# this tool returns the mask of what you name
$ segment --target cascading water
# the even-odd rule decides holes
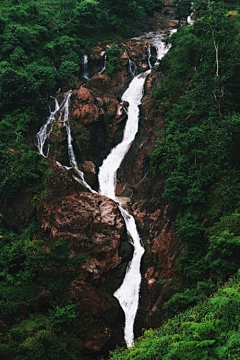
[[[89,75],[88,64],[88,55],[84,54],[82,59],[83,67],[83,77],[86,77],[84,78],[89,79]]]
[[[132,40],[139,40],[144,39],[148,40],[149,45],[148,46],[147,50],[148,60],[148,64],[150,69],[152,68],[152,64],[151,60],[152,56],[151,51],[151,47],[154,47],[156,50],[156,58],[157,60],[154,65],[157,65],[159,62],[169,49],[170,47],[168,44],[166,47],[166,43],[163,40],[164,36],[164,32],[148,32],[150,33],[146,33],[141,36],[132,38]],[[171,35],[177,31],[177,29],[171,29],[170,31],[170,35]]]
[[[139,107],[143,93],[143,87],[145,82],[146,76],[151,72],[148,71],[139,75],[138,75],[133,79],[128,88],[125,92],[122,97],[122,101],[128,101],[129,105],[128,110],[128,119],[124,131],[123,138],[122,142],[117,145],[111,152],[108,157],[104,160],[102,165],[99,170],[99,184],[100,194],[107,196],[115,200],[115,195],[116,173],[121,164],[123,160],[125,155],[129,149],[131,144],[133,141],[138,130],[138,125]]]
[[[193,25],[194,24],[194,20],[192,19],[193,13],[191,13],[187,18],[187,24],[189,25]]]
[[[59,110],[60,107],[58,102],[57,99],[54,98],[55,104],[55,109],[52,111],[51,111],[46,123],[42,126],[36,136],[36,145],[38,149],[40,154],[46,158],[48,157],[49,149],[49,145],[47,148],[47,152],[45,156],[44,151],[44,146],[46,141],[50,134],[52,130],[52,125],[54,122],[56,118],[56,115]]]
[[[194,13],[195,12],[191,12],[191,13],[187,18],[187,24],[189,25],[193,25],[194,23],[194,21],[192,17],[193,17]],[[191,2],[191,9],[193,9],[194,4],[195,3]]]
[[[147,49],[147,53],[148,57],[147,55],[148,61],[148,65],[150,69],[152,69],[151,58],[151,49],[150,44]]]
[[[139,116],[139,107],[143,94],[144,85],[146,78],[151,71],[151,64],[150,60],[151,56],[150,46],[149,45],[148,58],[149,70],[134,77],[128,88],[122,96],[122,101],[126,101],[129,103],[128,112],[128,118],[125,127],[122,142],[115,147],[104,161],[99,170],[99,190],[100,194],[107,196],[117,201],[115,196],[116,176],[117,171],[136,136],[138,130]],[[126,210],[119,206],[121,212],[125,222],[130,241],[134,248],[133,258],[128,266],[123,282],[119,289],[113,294],[118,300],[125,314],[125,319],[124,338],[128,348],[132,346],[134,341],[134,323],[138,307],[140,286],[141,282],[141,273],[140,271],[141,259],[144,253],[144,249],[139,236],[134,218]],[[158,39],[152,38],[152,44],[156,47],[157,55],[157,59],[161,59],[168,50],[162,40],[163,35],[156,34]],[[159,40],[162,44],[157,44]]]
[[[128,117],[125,127],[122,141],[115,147],[104,161],[99,170],[99,193],[108,197],[120,203],[115,196],[116,174],[138,131],[139,115],[139,107],[143,94],[145,80],[151,71],[151,64],[150,60],[151,56],[150,46],[149,45],[148,60],[150,69],[149,70],[134,77],[129,86],[122,96],[122,102],[127,101],[129,105],[127,113]],[[138,233],[134,218],[120,204],[119,208],[124,219],[129,237],[130,241],[134,248],[133,257],[129,264],[122,284],[114,294],[118,300],[125,314],[125,319],[124,338],[128,347],[132,346],[134,341],[134,323],[138,307],[140,286],[141,282],[141,273],[140,271],[141,259],[145,251]],[[71,167],[63,166],[68,170],[73,169],[78,176],[73,176],[75,180],[82,184],[92,192],[96,192],[88,185],[84,179],[84,175],[78,168],[72,144],[71,130],[69,120],[69,105],[71,94],[70,90],[59,107],[57,100],[55,98],[55,110],[52,111],[45,125],[43,125],[37,135],[37,146],[40,153],[45,157],[47,157],[43,151],[44,145],[52,129],[52,123],[57,119],[63,123],[67,133],[67,137],[69,160]],[[150,39],[154,42],[150,43],[157,48],[157,59],[161,59],[169,48],[164,46],[162,39],[162,35],[157,34],[155,39],[154,34]],[[101,73],[106,69],[106,63],[107,57],[105,53],[104,62],[104,66]],[[57,165],[62,166],[58,161]]]
[[[122,142],[117,145],[103,162],[103,163],[99,170],[99,190],[100,194],[107,196],[115,200],[116,173],[131,145],[135,137],[138,130],[139,108],[143,94],[143,89],[146,78],[150,71],[149,70],[136,76],[132,81],[122,97],[122,101],[128,101],[129,105],[128,110],[128,118],[125,127]],[[134,323],[139,301],[139,293],[141,281],[141,275],[140,270],[141,260],[144,250],[139,236],[134,218],[125,210],[120,206],[120,210],[124,219],[129,237],[134,249],[133,257],[127,269],[125,277],[121,286],[114,294],[114,295],[118,300],[125,314],[125,322],[124,337],[128,347],[132,346],[134,339]]]
[[[133,77],[134,77],[136,73],[137,67],[134,61],[132,61],[129,57],[129,71],[132,76]]]
[[[168,44],[167,47],[165,43],[163,40],[164,33],[154,33],[152,38],[150,39],[150,43],[156,50],[156,60],[155,65],[158,65],[160,61],[167,52],[169,50],[170,46]],[[171,35],[178,30],[175,29],[173,29],[170,31],[170,35]]]
[[[66,93],[64,98],[60,106],[59,105],[57,100],[55,98],[55,110],[51,112],[49,118],[48,116],[47,122],[43,125],[39,131],[36,136],[36,145],[38,149],[40,154],[46,158],[48,157],[49,151],[49,145],[47,151],[46,156],[43,151],[45,143],[50,134],[52,130],[52,125],[57,119],[62,122],[66,130],[67,136],[67,144],[70,167],[64,166],[68,170],[73,169],[78,176],[73,176],[75,180],[91,191],[91,192],[96,193],[85,180],[83,172],[79,169],[77,163],[72,144],[72,140],[71,131],[69,120],[69,104],[72,92],[71,90]],[[57,162],[57,166],[63,166],[61,163]]]
[[[106,69],[107,65],[107,53],[105,52],[103,59],[103,67],[101,71],[100,72],[101,75]]]
[[[69,118],[69,104],[72,91],[69,91],[67,94],[65,102],[65,106],[64,106],[62,111],[60,114],[59,122],[60,121],[62,121],[66,129],[67,137],[67,141],[68,153],[70,165],[74,168],[78,167],[77,166],[77,163],[74,152],[72,144],[71,127],[70,129]]]

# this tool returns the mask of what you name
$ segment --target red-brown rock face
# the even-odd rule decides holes
[[[154,103],[150,98],[151,92],[160,75],[153,71],[146,80],[145,89],[146,95],[142,101],[140,124],[137,136],[118,173],[117,195],[131,197],[133,210],[146,250],[142,264],[143,278],[139,311],[137,316],[136,329],[139,334],[142,327],[158,326],[165,316],[161,308],[174,292],[173,283],[177,281],[174,269],[183,247],[178,241],[172,225],[175,218],[176,209],[168,204],[161,196],[163,185],[163,179],[154,178],[151,173],[149,157],[154,148],[155,140],[160,137],[163,120],[156,111]],[[98,286],[98,290],[102,292],[102,287],[110,286],[114,275],[120,285],[120,279],[123,274],[123,266],[119,252],[124,227],[116,206],[113,202],[96,194],[74,193],[51,203],[47,214],[42,222],[46,228],[51,223],[50,233],[53,239],[67,237],[74,252],[79,253],[87,252],[89,256],[86,264],[82,265],[80,271],[81,284],[75,292],[81,294],[85,283]],[[143,40],[131,40],[123,44],[123,52],[120,58],[122,65],[122,70],[110,77],[103,74],[98,74],[94,76],[82,87],[74,91],[72,97],[72,127],[73,139],[77,139],[78,129],[78,123],[91,131],[90,153],[96,164],[101,164],[101,160],[114,145],[121,140],[121,135],[126,116],[121,110],[120,97],[131,78],[128,72],[128,61],[129,57],[138,65],[138,72],[147,69],[147,42]],[[89,170],[87,158],[82,158],[82,168],[94,177],[94,163]],[[98,334],[92,345],[97,347],[102,335]],[[129,249],[123,251],[123,257],[131,253]],[[105,331],[104,339],[108,338],[109,332]]]
[[[74,94],[72,104],[72,116],[73,120],[77,120],[80,119],[82,125],[87,125],[91,123],[92,122],[97,121],[99,116],[99,112],[97,107],[96,102],[92,93],[90,90],[84,87],[80,87],[79,89],[74,91]]]
[[[83,314],[81,329],[87,328],[87,331],[82,330],[80,337],[86,350],[90,352],[98,352],[121,343],[123,338],[123,313],[117,301],[112,295],[122,282],[126,268],[132,256],[132,249],[127,240],[125,226],[119,210],[115,202],[98,194],[89,193],[73,179],[74,169],[69,171],[55,164],[57,160],[64,164],[68,164],[66,145],[66,133],[61,123],[55,123],[50,142],[53,149],[50,153],[49,164],[52,170],[48,185],[49,194],[46,201],[43,197],[38,210],[38,220],[44,237],[48,237],[52,243],[61,239],[67,240],[73,255],[87,255],[85,263],[78,265],[78,272],[76,277],[69,287],[70,298],[77,307],[79,313]],[[79,166],[85,172],[86,180],[97,190],[96,175],[96,167],[115,144],[121,141],[122,131],[127,114],[122,110],[121,97],[132,78],[128,70],[129,55],[135,60],[140,72],[147,67],[147,42],[136,41],[124,45],[123,52],[119,60],[122,65],[122,70],[109,77],[104,74],[97,74],[87,81],[85,85],[73,91],[71,98],[70,111],[71,116],[70,120],[72,132],[73,144]],[[96,55],[101,49],[95,49],[95,57],[101,58],[102,54]]]
[[[131,247],[127,242],[124,222],[115,202],[98,194],[82,192],[61,196],[60,190],[58,196],[41,206],[38,211],[38,218],[43,233],[53,241],[62,239],[67,240],[73,256],[84,254],[88,257],[85,262],[79,266],[75,280],[70,284],[70,297],[80,313],[84,314],[81,326],[89,328],[89,316],[92,320],[90,330],[82,334],[83,345],[90,351],[100,351],[106,346],[110,346],[117,343],[121,343],[123,335],[122,329],[123,315],[117,300],[111,295],[119,286],[124,272],[131,257]]]
[[[43,231],[48,233],[52,240],[67,239],[74,254],[87,254],[88,257],[86,263],[80,268],[81,279],[89,278],[93,280],[99,279],[103,283],[109,271],[119,266],[122,260],[119,254],[120,243],[126,240],[124,223],[119,210],[115,202],[98,194],[94,194],[85,192],[81,192],[78,194],[74,193],[68,196],[58,197],[54,200],[43,205],[39,210],[39,220]]]
[[[70,290],[70,298],[76,305],[80,313],[84,314],[83,318],[89,319],[89,317],[95,319],[90,325],[86,324],[85,330],[88,329],[88,331],[83,331],[82,340],[85,348],[91,353],[103,350],[108,350],[108,348],[115,345],[122,337],[122,330],[118,323],[124,320],[121,313],[119,310],[118,302],[111,295],[88,283],[83,281],[74,281]]]
[[[115,202],[98,194],[90,193],[72,178],[76,175],[74,169],[68,170],[56,164],[57,160],[65,165],[69,165],[66,142],[66,132],[62,122],[57,122],[49,139],[50,147],[50,156],[48,162],[52,172],[45,192],[40,199],[38,209],[38,221],[42,236],[51,243],[63,239],[69,243],[72,255],[86,255],[86,261],[78,266],[76,276],[69,286],[69,298],[77,307],[81,320],[79,324],[78,335],[87,354],[104,351],[123,342],[123,313],[117,301],[112,295],[122,282],[126,268],[132,256],[132,249],[127,240],[125,225]],[[149,156],[154,148],[155,140],[160,137],[163,120],[156,111],[154,103],[150,101],[150,94],[159,77],[158,73],[152,72],[146,81],[145,90],[146,95],[142,101],[140,123],[138,134],[118,173],[117,195],[131,198],[133,212],[146,250],[142,263],[143,281],[141,291],[140,305],[136,320],[136,333],[140,334],[142,328],[159,325],[164,317],[162,306],[174,292],[170,284],[176,280],[174,268],[182,250],[172,226],[177,210],[162,199],[163,179],[155,177],[151,174]],[[121,71],[115,72],[110,76],[98,73],[90,79],[81,87],[73,91],[69,109],[74,151],[80,169],[84,171],[87,182],[97,191],[97,180],[98,166],[116,144],[121,141],[126,115],[127,104],[121,104],[121,97],[132,78],[128,68],[130,57],[136,64],[139,72],[147,70],[147,51],[148,43],[144,40],[130,40],[122,44],[122,54],[120,55]],[[89,62],[101,64],[104,48],[96,47]],[[50,300],[48,293],[40,292],[38,298],[39,304],[44,308]],[[28,207],[29,199],[24,206]],[[21,214],[17,207],[16,212]]]
[[[143,40],[135,39],[134,38],[124,43],[125,50],[128,56],[127,57],[134,61],[137,67],[139,72],[142,72],[148,69],[148,65],[147,54],[148,44],[147,40]]]

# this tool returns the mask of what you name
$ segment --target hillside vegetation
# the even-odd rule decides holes
[[[159,70],[164,74],[154,93],[154,99],[164,119],[164,129],[151,158],[153,172],[165,178],[163,196],[168,200],[178,205],[179,210],[175,225],[176,230],[186,249],[178,264],[178,270],[188,289],[183,293],[175,295],[165,306],[168,315],[172,315],[190,305],[194,304],[203,296],[210,293],[220,281],[226,281],[239,267],[240,228],[240,163],[239,159],[240,145],[240,119],[238,98],[240,90],[240,61],[239,30],[240,20],[239,15],[228,16],[228,11],[220,4],[207,1],[195,1],[196,20],[194,26],[183,26],[173,37],[172,49],[163,60]]]
[[[36,219],[36,209],[40,194],[42,202],[49,195],[45,187],[50,172],[46,162],[33,145],[33,136],[49,113],[49,96],[55,94],[60,87],[64,91],[75,87],[82,74],[82,55],[89,52],[100,41],[105,42],[118,40],[138,27],[156,7],[161,7],[162,1],[151,1],[71,0],[34,1],[30,0],[2,0],[0,4],[0,192],[0,240],[1,244],[0,269],[0,358],[10,360],[59,359],[80,360],[82,347],[81,338],[87,329],[82,327],[84,314],[80,314],[68,298],[68,286],[76,276],[78,265],[86,260],[86,256],[72,256],[69,246],[64,239],[53,243],[48,239],[39,238],[39,231]],[[45,299],[45,305],[41,305],[41,297]],[[84,319],[91,327],[91,319]],[[11,218],[6,219],[6,212]],[[27,214],[20,215],[25,210]]]
[[[194,4],[195,22],[194,26],[181,26],[171,39],[172,47],[158,67],[160,80],[152,95],[155,110],[164,120],[164,129],[151,157],[152,175],[164,179],[164,198],[179,209],[174,225],[178,238],[183,242],[185,250],[178,262],[179,283],[172,284],[176,293],[164,306],[166,318],[170,319],[160,329],[147,331],[131,350],[118,350],[110,356],[112,360],[129,359],[156,360],[195,360],[237,360],[239,356],[239,277],[236,273],[239,267],[240,241],[240,52],[240,22],[238,3],[202,0],[196,0]],[[64,91],[75,87],[82,74],[82,55],[89,52],[97,42],[118,41],[140,26],[154,10],[162,7],[162,0],[115,1],[111,0],[40,0],[1,0],[0,8],[0,205],[13,215],[17,206],[15,200],[21,192],[28,200],[29,216],[24,223],[17,219],[14,225],[6,225],[6,219],[0,213],[0,358],[7,360],[78,360],[83,359],[81,337],[87,330],[81,323],[81,318],[91,326],[92,319],[84,317],[68,299],[68,288],[87,255],[73,256],[65,239],[53,243],[46,239],[39,239],[39,231],[36,219],[37,201],[46,199],[48,195],[45,186],[50,173],[46,162],[33,146],[32,136],[49,113],[49,97],[60,88]],[[175,0],[178,16],[183,24],[191,2],[184,0]],[[116,65],[116,55],[109,63]],[[46,301],[41,307],[41,295]]]
[[[0,109],[1,113],[0,132],[1,136],[0,147],[0,176],[1,182],[0,191],[2,198],[9,200],[15,196],[20,187],[24,186],[30,182],[27,191],[34,195],[38,195],[43,186],[46,170],[43,159],[26,145],[25,138],[30,125],[44,117],[48,111],[49,96],[55,93],[58,89],[67,90],[75,86],[78,78],[82,73],[82,55],[89,52],[98,41],[108,41],[121,38],[125,34],[129,34],[135,28],[141,26],[141,21],[145,19],[146,12],[151,13],[156,6],[161,6],[162,1],[129,1],[123,0],[119,2],[108,0],[85,0],[81,1],[73,0],[34,1],[3,0],[0,6],[0,94]]]
[[[111,360],[129,359],[160,360],[192,360],[196,359],[203,360],[238,359],[240,355],[239,316],[239,275],[222,288],[222,284],[238,271],[240,259],[240,163],[239,159],[240,147],[240,110],[238,98],[240,91],[240,43],[240,18],[236,4],[206,1],[195,1],[193,7],[196,20],[194,26],[182,26],[171,39],[172,47],[160,64],[161,78],[152,97],[157,111],[161,114],[164,120],[164,127],[151,158],[152,170],[156,177],[165,177],[163,197],[178,206],[178,213],[174,226],[178,236],[186,248],[178,263],[177,272],[186,290],[176,293],[164,306],[166,317],[171,319],[158,329],[145,331],[144,336],[138,340],[132,349],[123,351],[119,350],[112,355]],[[175,279],[174,286],[177,291],[178,285]],[[220,288],[214,296],[209,295]]]
[[[240,299],[239,284],[239,274],[226,284],[213,296],[207,300],[201,302],[196,306],[184,312],[177,315],[172,319],[167,321],[161,328],[154,330],[146,330],[143,337],[139,338],[133,348],[124,351],[116,350],[109,359],[114,360],[211,360],[235,360],[239,359],[240,349],[239,324]]]

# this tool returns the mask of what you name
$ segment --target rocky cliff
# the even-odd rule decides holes
[[[122,282],[128,263],[132,256],[132,247],[128,242],[124,221],[115,202],[96,193],[92,193],[73,179],[74,172],[61,166],[57,162],[69,166],[66,142],[67,135],[62,121],[56,121],[49,139],[50,151],[47,163],[51,170],[46,187],[38,202],[37,219],[39,227],[39,237],[46,238],[52,243],[62,239],[66,240],[71,249],[71,255],[86,255],[86,261],[78,266],[77,274],[68,289],[71,301],[76,304],[81,317],[78,335],[82,342],[85,354],[91,359],[118,344],[123,344],[123,313],[117,301],[112,295]],[[161,196],[164,179],[154,177],[151,172],[149,158],[154,146],[155,140],[160,137],[163,120],[155,111],[151,99],[151,93],[161,73],[153,70],[145,83],[145,95],[142,102],[139,132],[118,173],[117,195],[129,198],[128,203],[129,210],[134,214],[146,251],[142,263],[142,278],[141,299],[136,321],[136,334],[141,334],[141,328],[158,326],[164,319],[162,305],[173,294],[176,277],[174,270],[177,259],[181,253],[182,247],[177,238],[172,226],[177,209],[163,200]],[[133,77],[129,65],[129,59],[135,62],[137,73],[145,71],[149,65],[147,54],[149,44],[146,39],[136,38],[122,42],[119,60],[121,70],[108,75],[104,72],[99,71],[88,80],[84,79],[79,87],[72,92],[70,107],[70,119],[74,149],[79,167],[85,174],[86,179],[93,189],[98,190],[97,174],[99,166],[110,151],[122,138],[128,104],[121,102],[121,97]],[[95,48],[90,56],[91,73],[98,69],[106,50],[101,44]],[[30,200],[26,199],[19,209],[15,206],[18,219],[18,226],[25,224],[31,215]],[[8,222],[10,226],[14,222],[9,215]],[[60,101],[64,94],[57,94]]]

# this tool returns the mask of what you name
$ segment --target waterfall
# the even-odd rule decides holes
[[[154,65],[158,65],[160,61],[168,51],[170,48],[170,46],[168,44],[167,47],[164,41],[163,43],[163,38],[164,34],[162,33],[155,33],[151,39],[150,38],[150,43],[156,50],[156,57],[157,59]],[[171,35],[178,30],[174,29],[171,29],[170,34]]]
[[[191,13],[187,18],[187,24],[189,25],[193,25],[194,24],[194,20],[192,19],[193,13]]]
[[[145,80],[151,71],[151,64],[150,60],[151,56],[150,44],[148,50],[148,56],[149,70],[134,77],[129,86],[122,97],[122,102],[126,101],[129,103],[128,112],[128,118],[125,127],[122,141],[114,148],[103,162],[99,170],[99,193],[117,201],[115,194],[116,180],[116,173],[136,136],[138,130],[139,118],[139,107],[143,94]],[[141,259],[145,251],[138,233],[134,217],[119,205],[120,210],[125,222],[130,241],[134,248],[133,257],[127,268],[123,282],[117,291],[113,294],[118,300],[125,314],[125,318],[124,337],[127,347],[132,346],[134,341],[134,322],[138,308],[141,279],[140,264],[141,266]],[[156,47],[157,53],[157,59],[160,60],[170,47],[166,47],[162,40],[163,34],[157,34],[151,38],[151,44]]]
[[[49,145],[47,148],[47,152],[45,156],[44,151],[44,147],[45,143],[49,136],[52,130],[52,125],[55,121],[56,119],[56,115],[60,107],[59,108],[59,104],[56,98],[54,98],[55,104],[55,108],[52,112],[50,109],[50,114],[48,118],[46,123],[41,127],[39,131],[36,135],[36,145],[38,149],[40,154],[46,158],[48,157],[49,149]]]
[[[194,12],[190,12],[192,13],[187,17],[187,24],[189,25],[193,25],[194,24],[194,20],[192,18],[194,14]],[[193,9],[194,5],[193,1],[192,3],[191,1],[191,9]]]
[[[134,324],[139,302],[139,296],[141,281],[141,274],[140,269],[142,257],[145,251],[138,233],[136,223],[133,216],[129,214],[127,210],[122,207],[115,195],[116,179],[117,172],[137,133],[139,124],[139,107],[143,95],[145,82],[147,77],[151,71],[151,50],[149,44],[148,57],[148,61],[150,69],[134,77],[129,86],[122,96],[122,102],[127,101],[129,105],[127,113],[128,116],[125,127],[122,141],[114,148],[103,162],[99,170],[98,181],[99,179],[99,193],[112,199],[118,202],[121,213],[125,221],[126,227],[130,242],[134,247],[133,257],[127,268],[123,282],[113,295],[117,298],[124,312],[125,316],[124,338],[128,348],[132,346],[134,341]],[[37,145],[39,152],[45,157],[49,156],[44,154],[43,150],[45,142],[49,135],[52,129],[52,124],[56,119],[58,113],[58,120],[61,121],[66,129],[68,151],[70,167],[64,166],[57,162],[57,166],[62,166],[68,170],[73,169],[77,176],[72,176],[76,181],[80,183],[92,192],[97,193],[87,183],[84,179],[84,174],[79,170],[73,148],[72,141],[71,130],[69,120],[69,104],[72,91],[69,91],[65,96],[60,106],[55,98],[55,109],[50,114],[45,125],[43,125],[37,135]],[[157,59],[160,60],[168,50],[162,40],[163,34],[155,33],[151,33],[150,44],[156,47],[157,51]],[[104,54],[104,65],[101,74],[106,68],[107,54]],[[130,70],[134,76],[133,67],[133,62],[129,58]]]
[[[59,121],[62,121],[66,129],[67,137],[67,144],[69,160],[70,165],[74,168],[78,167],[77,166],[77,163],[74,152],[72,144],[71,127],[70,129],[69,118],[69,104],[72,91],[69,91],[67,94],[64,106],[60,115]]]
[[[151,48],[149,44],[147,50],[147,55],[148,65],[150,69],[152,69],[151,58],[152,54],[151,56]]]
[[[144,84],[147,76],[151,70],[149,70],[134,77],[134,78],[125,92],[122,97],[122,101],[128,101],[129,105],[128,110],[128,118],[125,127],[122,142],[117,145],[103,162],[103,163],[99,170],[99,190],[100,194],[107,196],[115,200],[116,173],[136,136],[138,130],[139,114],[139,107],[143,94]],[[127,346],[129,347],[133,344],[134,338],[134,323],[139,301],[139,293],[141,281],[141,275],[140,270],[141,260],[144,250],[139,236],[134,218],[125,210],[120,206],[120,210],[124,219],[129,237],[134,249],[133,257],[127,269],[125,277],[121,286],[114,294],[114,295],[118,300],[125,314],[125,325],[124,336]]]
[[[121,164],[122,160],[129,149],[131,144],[133,141],[138,130],[138,125],[139,107],[140,103],[143,93],[143,88],[146,77],[150,71],[148,71],[139,75],[138,75],[133,79],[128,88],[125,92],[122,97],[122,101],[129,101],[128,115],[128,119],[124,131],[123,138],[122,142],[117,145],[111,152],[108,157],[104,160],[102,165],[99,170],[99,181],[100,193],[113,199],[115,199],[115,195],[116,173]]]
[[[60,106],[56,98],[53,98],[55,102],[55,108],[52,112],[50,109],[50,114],[45,124],[41,127],[39,131],[36,135],[36,145],[38,149],[40,154],[46,158],[48,157],[49,151],[49,144],[47,147],[47,152],[45,156],[44,152],[44,146],[48,138],[52,131],[52,127],[53,123],[57,120],[58,116],[60,121],[61,120],[64,113],[64,118],[63,122],[66,122],[67,117],[68,119],[69,112],[68,108],[69,104],[69,100],[71,95],[71,91],[67,92]]]
[[[88,55],[84,54],[82,59],[83,67],[83,77],[87,79],[89,79],[89,75],[88,64]]]
[[[130,241],[134,248],[133,256],[131,261],[128,266],[123,282],[119,289],[113,294],[118,300],[125,314],[125,320],[124,337],[127,347],[131,347],[134,342],[134,324],[139,302],[139,296],[141,281],[141,274],[140,270],[141,262],[142,257],[145,251],[138,233],[136,223],[134,217],[121,207],[119,207],[122,215],[125,221],[126,226]]]
[[[106,51],[103,57],[103,67],[101,71],[100,72],[101,75],[106,69],[107,65],[107,54]]]
[[[137,67],[134,61],[132,61],[129,57],[129,71],[132,76],[133,77],[134,77],[137,69]]]
[[[63,167],[68,170],[73,169],[77,176],[73,176],[75,180],[88,189],[92,192],[96,193],[84,179],[84,174],[78,167],[73,147],[72,142],[71,129],[69,121],[69,106],[72,90],[71,90],[66,93],[60,107],[57,100],[55,98],[55,109],[50,114],[48,118],[46,123],[42,126],[36,136],[36,145],[38,149],[40,154],[46,158],[48,157],[49,151],[49,145],[46,156],[43,151],[45,143],[50,134],[52,130],[52,125],[57,119],[62,122],[66,130],[67,136],[67,145],[70,167],[64,166],[59,162],[57,160],[57,165]]]

